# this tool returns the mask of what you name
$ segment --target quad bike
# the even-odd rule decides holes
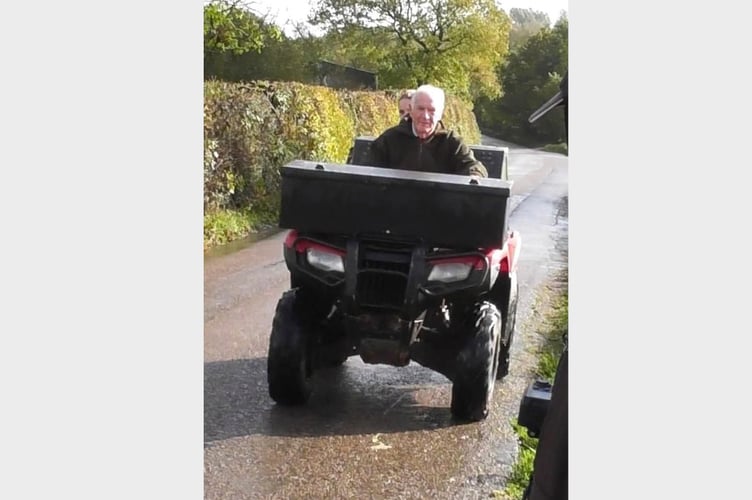
[[[451,412],[458,420],[477,421],[487,417],[495,382],[508,374],[514,332],[518,291],[516,270],[520,246],[520,236],[508,229],[508,212],[511,181],[498,178],[475,179],[465,176],[296,160],[282,167],[280,227],[290,229],[283,245],[284,260],[290,273],[290,289],[279,299],[272,326],[267,365],[269,392],[274,402],[284,405],[305,404],[312,391],[312,374],[318,369],[344,363],[348,357],[358,355],[366,363],[405,366],[412,360],[447,377],[452,383]],[[506,178],[506,166],[497,170]]]

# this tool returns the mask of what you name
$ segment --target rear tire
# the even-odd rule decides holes
[[[515,286],[515,290],[510,299],[507,312],[507,316],[504,322],[504,333],[507,341],[500,342],[500,349],[499,362],[496,375],[496,380],[502,380],[509,372],[511,349],[513,344],[516,325],[516,316],[519,291],[519,286],[515,278],[514,282]]]
[[[486,418],[493,393],[500,345],[501,325],[501,316],[496,306],[489,302],[483,302],[477,306],[471,317],[472,322],[469,326],[473,331],[459,353],[456,359],[457,368],[452,388],[451,412],[454,417],[460,420],[479,421]]]
[[[297,289],[286,291],[278,302],[273,322],[267,364],[267,376],[270,396],[277,403],[283,405],[300,405],[306,403],[311,393],[310,375],[311,375],[309,338],[306,334],[304,327],[304,309]]]

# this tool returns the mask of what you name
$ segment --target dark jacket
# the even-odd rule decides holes
[[[550,400],[542,425],[534,459],[534,470],[527,489],[522,500],[568,500],[568,347],[565,346],[557,367]]]
[[[433,135],[424,141],[415,136],[412,129],[412,120],[408,119],[388,129],[373,141],[370,147],[370,165],[396,169],[467,175],[488,176],[487,171],[483,164],[475,158],[472,151],[454,131],[447,130],[440,121]]]

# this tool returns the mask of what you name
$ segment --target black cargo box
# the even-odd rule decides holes
[[[479,179],[477,184],[471,184],[468,176],[410,171],[382,168],[296,160],[281,168],[281,194],[280,227],[309,232],[353,235],[376,234],[400,238],[419,239],[432,246],[456,248],[501,246],[506,236],[506,224],[511,182],[488,178]]]
[[[509,152],[507,147],[479,145],[469,145],[476,159],[483,163],[488,173],[488,177],[497,179],[508,180],[508,158]],[[354,143],[351,163],[355,165],[368,165],[368,158],[370,146],[375,137],[371,136],[361,136],[356,138]]]

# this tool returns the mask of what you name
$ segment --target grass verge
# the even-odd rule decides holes
[[[534,377],[553,383],[558,361],[564,346],[564,338],[568,333],[568,294],[565,286],[563,289],[556,291],[552,307],[543,319],[540,334],[544,336],[544,341],[540,349],[538,361]],[[519,425],[515,419],[511,424],[518,437],[519,443],[519,452],[503,491],[494,492],[493,497],[499,500],[521,500],[533,469],[534,459],[539,439],[528,436],[527,429]]]
[[[565,155],[568,155],[568,147],[567,143],[558,143],[554,144],[549,144],[543,147],[542,150],[547,152],[558,153]]]
[[[276,214],[266,213],[259,214],[248,210],[220,210],[220,211],[209,213],[204,215],[204,250],[225,244],[246,237],[251,233],[259,230],[266,226],[276,223]]]

